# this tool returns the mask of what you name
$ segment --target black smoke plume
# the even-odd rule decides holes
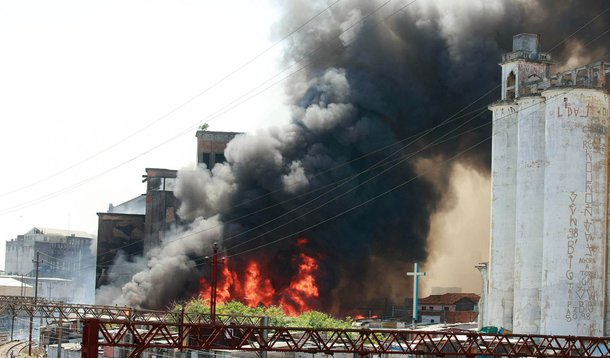
[[[415,163],[422,158],[446,159],[491,136],[489,124],[431,148],[425,147],[458,126],[462,126],[452,136],[491,122],[487,112],[468,123],[469,116],[431,132],[404,149],[405,139],[433,127],[483,96],[465,112],[484,107],[499,97],[499,88],[485,95],[500,83],[500,54],[511,50],[513,35],[524,32],[541,33],[543,52],[564,40],[551,54],[559,65],[574,59],[574,44],[586,44],[608,28],[610,11],[574,35],[569,35],[609,6],[606,1],[519,1],[515,0],[441,1],[392,1],[378,9],[382,1],[342,0],[306,27],[294,34],[285,45],[285,64],[306,67],[292,77],[286,88],[292,103],[292,122],[288,125],[239,136],[230,143],[225,152],[227,162],[209,169],[187,169],[180,171],[176,194],[182,203],[180,216],[195,221],[188,237],[165,244],[150,255],[145,268],[123,287],[122,302],[155,308],[197,293],[198,279],[209,275],[209,265],[200,258],[210,253],[210,242],[219,241],[235,270],[254,257],[269,274],[275,287],[285,287],[296,270],[292,258],[296,250],[304,250],[319,259],[320,298],[315,307],[342,314],[364,303],[390,297],[400,301],[409,295],[405,272],[413,261],[425,262],[431,214],[441,205],[444,193],[443,183],[450,181],[451,167],[439,164],[435,169],[436,185],[420,177],[374,200],[370,200],[416,176]],[[283,16],[273,29],[278,39],[330,4],[326,1],[278,1]],[[462,154],[457,160],[486,174],[490,169],[490,141]],[[609,46],[607,35],[587,45],[587,53],[606,53]],[[309,239],[306,249],[295,247],[295,239],[305,236]]]

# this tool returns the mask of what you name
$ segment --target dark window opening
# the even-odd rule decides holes
[[[582,69],[577,72],[575,81],[577,86],[587,86],[589,78],[588,77],[588,73],[586,69]]]
[[[506,85],[506,99],[509,100],[515,99],[516,81],[516,77],[513,71],[511,71],[507,78]]]
[[[210,153],[202,153],[201,163],[207,164],[206,165],[209,169],[210,167]]]
[[[215,164],[220,163],[224,163],[226,161],[225,157],[223,153],[215,153]]]

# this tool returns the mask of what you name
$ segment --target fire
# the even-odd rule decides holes
[[[272,304],[275,293],[275,289],[273,287],[269,278],[263,278],[260,271],[259,264],[252,260],[248,265],[245,272],[245,282],[243,286],[244,301],[248,306],[253,307],[257,306],[261,304],[268,306]]]
[[[293,316],[308,309],[306,298],[317,298],[319,294],[314,275],[317,271],[319,267],[315,259],[304,254],[300,254],[301,261],[298,274],[292,279],[288,288],[282,292],[282,296],[280,303],[283,308],[285,313]]]
[[[311,305],[319,296],[319,291],[316,280],[316,276],[319,270],[319,264],[314,256],[303,253],[299,253],[293,257],[291,261],[294,266],[298,267],[298,272],[291,278],[288,287],[274,287],[271,279],[261,268],[260,263],[254,260],[250,260],[242,271],[232,270],[227,259],[223,264],[219,264],[219,274],[217,288],[217,304],[233,300],[237,300],[251,307],[277,305],[281,305],[285,314],[293,316],[311,309]],[[201,287],[200,296],[204,299],[211,299],[211,286],[205,278],[200,278]],[[304,249],[307,243],[307,238],[299,238],[295,245],[300,249]]]

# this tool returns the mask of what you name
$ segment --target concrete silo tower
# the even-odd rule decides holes
[[[549,55],[540,52],[539,35],[521,34],[513,37],[513,51],[502,57],[502,99],[489,107],[493,112],[491,245],[487,302],[484,325],[502,326],[519,333],[599,336],[610,334],[610,305],[608,301],[610,287],[608,231],[608,194],[608,134],[610,102],[609,89],[610,63],[598,62],[551,76]]]
[[[539,284],[532,288],[532,276],[540,275],[540,264],[529,266],[520,265],[524,260],[534,256],[542,257],[542,203],[544,148],[544,102],[538,94],[531,90],[532,84],[540,82],[550,74],[550,56],[540,52],[539,34],[520,34],[513,37],[513,51],[502,57],[502,99],[489,107],[493,113],[492,172],[492,207],[489,282],[489,294],[487,302],[486,324],[513,329],[513,320],[518,328],[530,334],[538,328],[522,313],[537,304],[539,313]]]
[[[542,306],[541,317],[541,334],[565,334],[595,336],[604,336],[604,325],[607,277],[606,269],[608,232],[607,228],[608,206],[608,95],[604,90],[583,87],[557,86],[543,92],[546,102],[546,158],[544,200],[545,209],[541,293]]]

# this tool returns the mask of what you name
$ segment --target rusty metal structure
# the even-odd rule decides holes
[[[297,328],[238,324],[185,323],[161,321],[149,321],[145,322],[103,319],[85,319],[82,358],[97,357],[99,347],[111,346],[131,349],[130,357],[139,357],[146,349],[232,350],[258,352],[296,352],[332,354],[336,353],[369,354],[405,354],[417,356],[454,356],[553,357],[590,357],[609,356],[610,337],[593,337],[485,334],[471,331],[455,331],[437,332],[406,330],[330,329]]]
[[[273,326],[263,323],[263,317],[251,316],[217,315],[213,318],[208,314],[187,314],[181,311],[163,311],[139,310],[129,307],[72,304],[14,296],[0,296],[0,314],[10,315],[37,316],[53,319],[77,319],[83,322],[82,358],[96,357],[100,347],[122,347],[131,350],[130,357],[138,357],[148,349],[213,350],[228,350],[260,352],[350,353],[363,355],[372,354],[404,354],[422,356],[453,356],[558,357],[589,357],[610,356],[610,337],[553,336],[545,335],[499,335],[461,330],[435,331],[371,329],[320,329]]]
[[[35,301],[31,298],[16,296],[0,296],[0,315],[28,316],[41,317],[51,319],[77,319],[83,321],[87,319],[102,319],[125,322],[182,322],[192,324],[211,324],[212,320],[209,314],[186,313],[178,311],[161,311],[136,309],[132,307],[76,304],[71,304],[41,299]],[[263,317],[258,316],[216,315],[216,323],[223,324],[258,325],[262,322]]]

